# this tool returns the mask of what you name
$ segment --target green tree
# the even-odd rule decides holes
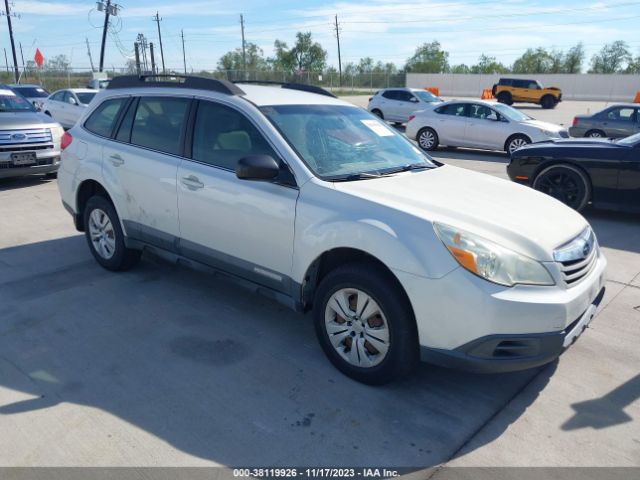
[[[550,73],[553,62],[552,55],[542,47],[539,47],[535,49],[528,48],[523,55],[515,61],[512,67],[513,73]]]
[[[310,71],[317,72],[325,70],[327,53],[318,42],[313,41],[311,32],[298,32],[296,35],[296,42],[290,49],[285,42],[278,40],[274,42],[275,57],[269,60],[274,69],[286,71],[291,73],[296,72]]]
[[[450,72],[452,73],[459,74],[467,74],[471,73],[471,68],[465,64],[458,64],[460,65],[455,65],[450,68]]]
[[[448,52],[442,50],[441,45],[437,40],[430,43],[425,43],[417,48],[413,56],[408,59],[405,66],[405,71],[413,73],[443,73],[449,71],[449,65],[448,60],[449,56]]]
[[[564,56],[563,72],[572,74],[576,73],[580,73],[582,70],[582,65],[584,61],[585,54],[584,49],[582,42],[580,42],[569,50]]]
[[[605,44],[598,54],[594,54],[591,60],[591,68],[590,73],[602,73],[607,74],[620,72],[624,71],[624,65],[632,61],[632,58],[627,43],[619,40],[609,44]]]
[[[501,63],[497,61],[495,57],[489,56],[482,54],[479,58],[477,64],[471,67],[469,73],[482,74],[488,74],[499,73],[501,74],[509,72],[508,68]]]
[[[262,71],[268,69],[268,65],[264,56],[264,52],[256,44],[249,42],[245,43],[246,71]],[[217,68],[219,71],[234,70],[243,70],[243,57],[241,48],[237,48],[226,53],[218,60]]]
[[[634,58],[636,59],[631,60],[628,65],[626,70],[625,71],[626,73],[635,74],[640,74],[640,55]]]
[[[67,71],[70,66],[70,62],[66,55],[61,54],[54,57],[46,61],[46,67],[48,70],[61,71]]]

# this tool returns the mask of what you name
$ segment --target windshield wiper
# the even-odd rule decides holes
[[[386,173],[392,173],[390,174],[404,172],[414,170],[430,169],[434,167],[432,167],[426,164],[409,164],[402,166],[397,169],[385,172]]]
[[[364,180],[384,177],[391,176],[391,173],[379,173],[361,172],[359,173],[351,174],[339,177],[330,178],[329,181],[338,182],[347,181],[351,181]]]

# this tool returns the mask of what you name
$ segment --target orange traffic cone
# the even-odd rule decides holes
[[[633,103],[640,103],[640,91],[638,91],[635,96]]]
[[[430,92],[431,93],[436,96],[439,96],[439,88],[437,87],[426,87],[425,90]]]

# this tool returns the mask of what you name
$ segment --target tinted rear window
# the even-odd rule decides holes
[[[26,97],[33,98],[43,98],[48,96],[50,94],[42,88],[38,87],[12,87],[13,90],[17,92]]]
[[[98,135],[106,137],[110,137],[114,127],[114,124],[120,111],[126,102],[127,98],[116,98],[114,99],[106,100],[90,115],[84,125],[87,130]]]

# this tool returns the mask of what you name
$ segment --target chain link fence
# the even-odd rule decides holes
[[[370,73],[348,74],[340,75],[336,72],[308,72],[296,73],[277,71],[253,71],[229,70],[227,71],[192,71],[187,74],[239,82],[243,81],[262,82],[290,82],[301,83],[319,86],[344,95],[353,94],[366,94],[371,93],[381,88],[394,87],[403,87],[407,84],[405,74]],[[41,85],[50,92],[64,88],[81,88],[86,87],[93,77],[91,70],[81,69],[52,70],[44,68],[40,69],[25,70],[20,73],[20,83],[24,84],[28,83]],[[14,83],[13,71],[0,71],[0,82],[7,84]],[[136,73],[123,68],[104,71],[109,78],[121,75]],[[169,70],[167,73],[184,74],[181,70]]]

